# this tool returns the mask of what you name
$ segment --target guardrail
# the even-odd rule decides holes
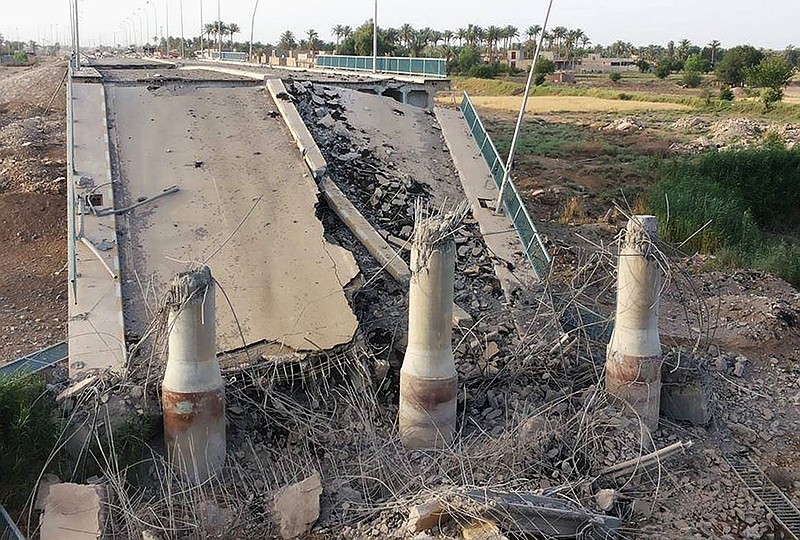
[[[66,341],[64,341],[26,355],[0,366],[0,379],[18,375],[26,375],[40,372],[68,359],[69,349]]]
[[[523,246],[524,251],[538,278],[542,281],[548,276],[552,260],[543,242],[530,217],[523,201],[513,182],[509,177],[503,197],[503,205],[507,214],[511,219]],[[490,173],[498,189],[500,189],[505,172],[505,164],[480,119],[467,93],[465,91],[459,107],[482,156],[489,167]]]
[[[67,192],[68,224],[68,250],[69,280],[72,290],[73,302],[77,304],[77,225],[76,221],[77,207],[77,199],[75,183],[77,172],[75,166],[74,121],[74,111],[72,85],[73,81],[73,67],[71,62],[68,68],[67,89],[67,145],[68,149]]]
[[[208,57],[212,60],[218,60],[240,62],[248,62],[248,53],[231,51],[223,51],[221,52],[212,50],[208,52]]]
[[[26,540],[24,536],[19,529],[13,520],[2,505],[0,503],[0,540]]]
[[[377,58],[377,67],[376,72],[383,73],[415,75],[419,75],[443,78],[447,76],[447,63],[445,58],[425,58],[391,57],[382,56]],[[336,69],[373,72],[373,58],[369,56],[325,55],[320,55],[315,58],[315,65],[319,68]]]

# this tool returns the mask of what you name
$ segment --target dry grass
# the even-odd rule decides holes
[[[641,101],[629,101],[577,96],[531,96],[528,101],[526,111],[536,113],[573,112],[621,112],[645,110],[649,111],[660,110],[690,110],[689,106],[678,104]],[[475,106],[482,109],[491,109],[501,111],[515,112],[519,111],[522,97],[518,96],[471,96],[472,101]]]

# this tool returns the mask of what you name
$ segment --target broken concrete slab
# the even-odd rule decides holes
[[[315,471],[311,476],[302,481],[284,488],[274,494],[273,505],[274,518],[279,528],[281,538],[288,539],[295,538],[308,532],[319,517],[320,509],[320,504],[319,500],[322,493],[322,487],[320,475]]]
[[[441,502],[437,500],[434,500],[411,507],[409,511],[409,516],[406,525],[406,530],[413,535],[427,530],[446,522],[450,518]]]
[[[107,493],[104,486],[96,485],[85,485],[70,483],[62,483],[50,486],[45,502],[45,510],[42,518],[40,536],[41,540],[97,540],[103,536],[106,511],[104,507],[107,501]]]

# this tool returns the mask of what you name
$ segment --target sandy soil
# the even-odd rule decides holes
[[[66,332],[66,246],[63,240],[66,234],[64,125],[65,89],[57,88],[66,68],[64,61],[44,59],[37,66],[20,68],[0,67],[0,255],[0,342],[0,362],[5,362],[63,340]]]

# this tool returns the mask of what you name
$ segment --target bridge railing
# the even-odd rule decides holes
[[[524,251],[538,278],[542,281],[548,276],[552,260],[537,230],[513,181],[509,178],[506,185],[503,200],[503,205],[507,214],[511,219],[521,241]],[[487,164],[494,182],[499,190],[506,170],[505,164],[478,115],[467,93],[465,91],[459,107],[483,158]]]
[[[433,77],[447,77],[447,63],[445,58],[425,58],[393,57],[379,56],[377,60],[377,72],[406,75],[419,75]],[[315,58],[315,67],[322,68],[373,72],[373,58],[369,56],[327,55],[320,55]]]
[[[211,60],[218,60],[240,62],[248,62],[248,53],[243,52],[227,51],[219,51],[211,50],[207,52],[208,56]]]

